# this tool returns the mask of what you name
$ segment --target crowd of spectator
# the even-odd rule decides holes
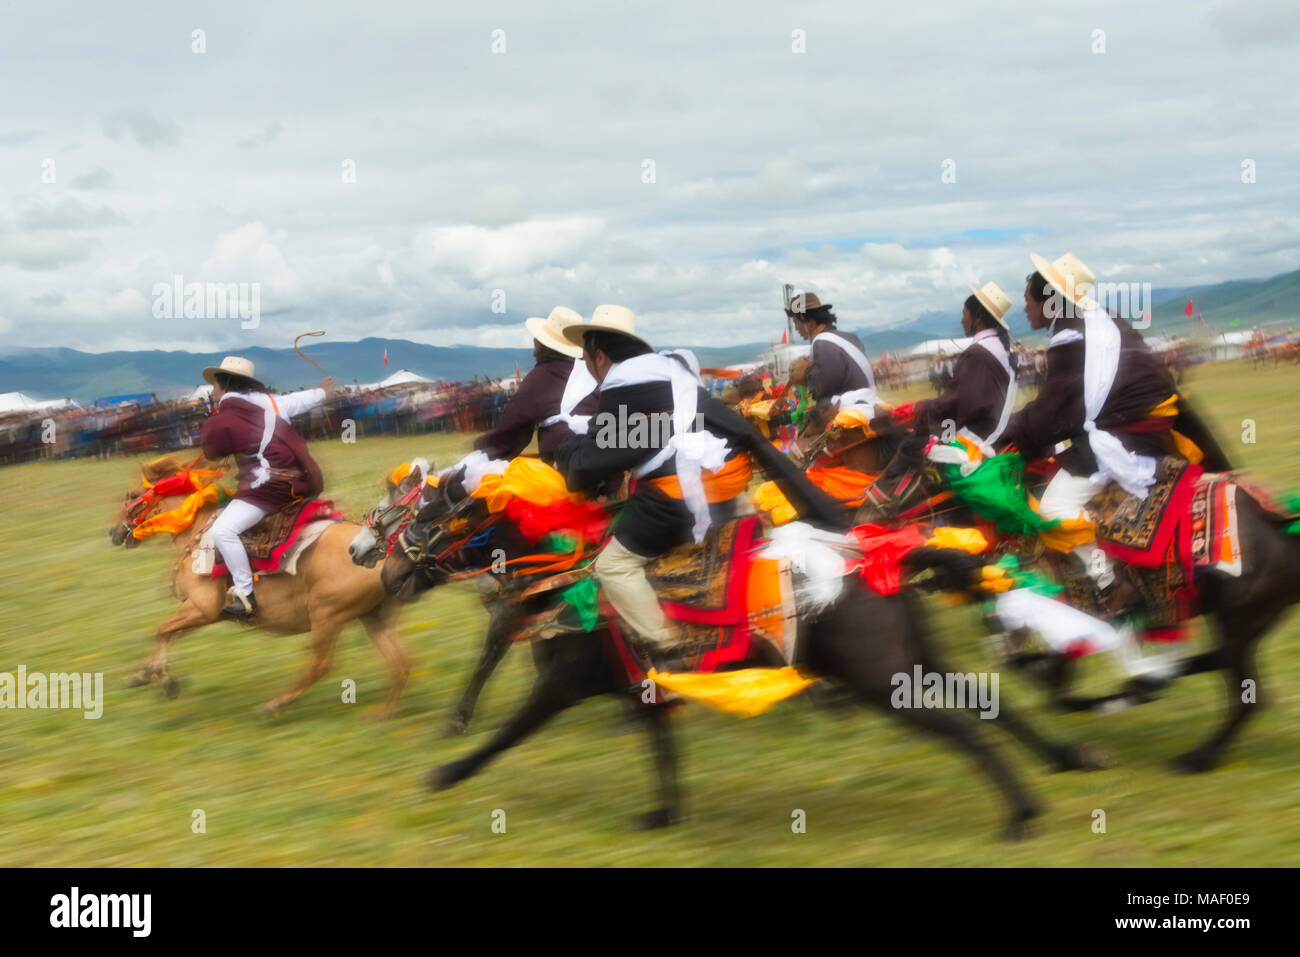
[[[197,447],[201,425],[211,410],[208,398],[160,400],[151,395],[103,407],[76,407],[17,411],[0,416],[0,466],[42,459],[97,458]],[[345,388],[334,393],[327,402],[294,420],[297,427],[308,438],[325,439],[351,436],[408,435],[435,432],[482,432],[494,426],[509,398],[514,383],[479,379],[468,382],[432,382],[377,389]]]

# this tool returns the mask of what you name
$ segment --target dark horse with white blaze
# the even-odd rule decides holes
[[[968,708],[892,708],[895,674],[911,674],[918,665],[924,673],[950,673],[930,643],[914,596],[880,596],[849,578],[838,601],[815,620],[800,621],[801,669],[847,687],[856,703],[882,709],[918,729],[935,734],[968,753],[1004,796],[1009,812],[1005,835],[1012,839],[1027,835],[1029,822],[1042,812],[1005,762],[979,731],[980,720]],[[531,643],[538,674],[530,695],[515,715],[482,747],[429,773],[428,782],[435,789],[446,789],[479,771],[486,763],[527,736],[559,712],[597,694],[640,695],[641,686],[631,687],[602,647],[605,636],[599,631],[565,633]],[[425,507],[401,536],[400,546],[389,554],[382,569],[385,588],[407,602],[464,571],[490,567],[494,550],[531,550],[508,522],[497,521],[482,536],[474,533],[488,516],[482,501],[469,499],[458,502],[443,499]],[[667,826],[682,815],[676,752],[667,707],[640,708],[650,734],[658,776],[659,806],[637,820],[640,827]],[[1089,747],[1063,744],[1046,739],[1002,702],[993,724],[1000,724],[1057,771],[1104,767],[1104,759]],[[743,665],[782,665],[763,651],[764,658]],[[467,543],[449,552],[446,546],[453,541]]]

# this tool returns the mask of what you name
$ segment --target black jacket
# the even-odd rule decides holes
[[[597,410],[586,435],[571,437],[556,453],[556,467],[565,474],[569,490],[592,492],[640,465],[660,451],[671,436],[672,389],[668,382],[655,382],[601,390]],[[728,406],[699,389],[697,409],[707,430],[728,442],[731,457],[749,451],[756,465],[774,479],[802,518],[842,531],[851,525],[850,517],[829,496],[810,482],[766,438]],[[684,502],[666,495],[647,482],[637,480],[614,533],[626,548],[642,556],[656,556],[692,540],[693,517]],[[734,510],[729,502],[710,506],[715,522],[727,519]],[[675,456],[645,477],[650,478],[676,474]],[[635,430],[637,413],[646,424],[639,436]]]

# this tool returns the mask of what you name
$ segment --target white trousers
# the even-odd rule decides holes
[[[253,585],[253,576],[246,553],[240,538],[240,534],[257,524],[269,511],[245,501],[236,499],[231,501],[217,518],[211,529],[213,541],[231,575],[235,590],[242,595],[250,595]]]
[[[1049,482],[1040,500],[1040,514],[1047,519],[1062,519],[1089,518],[1086,509],[1088,503],[1100,490],[1088,477],[1075,476],[1061,468]],[[1094,542],[1078,546],[1073,550],[1083,563],[1089,575],[1098,588],[1107,588],[1114,578],[1109,559]]]

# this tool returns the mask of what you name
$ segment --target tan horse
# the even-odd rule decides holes
[[[381,716],[391,716],[410,673],[410,661],[396,639],[396,620],[401,603],[385,593],[378,568],[361,568],[349,558],[348,547],[360,528],[355,524],[342,522],[331,525],[298,559],[296,574],[263,575],[256,585],[258,612],[249,625],[275,634],[310,634],[310,658],[303,675],[259,709],[266,715],[282,711],[330,670],[337,638],[345,625],[358,618],[386,661],[393,683]],[[135,687],[161,680],[168,698],[179,694],[179,681],[168,672],[168,651],[173,641],[220,619],[228,581],[193,571],[193,554],[201,533],[217,508],[209,504],[198,511],[190,528],[174,536],[177,559],[173,572],[173,592],[183,604],[157,627],[156,648],[130,682]],[[138,543],[130,532],[151,512],[179,506],[184,496],[172,496],[151,502],[139,495],[129,496],[110,538],[115,545]],[[145,465],[144,472],[150,483],[184,469],[211,465],[198,459],[185,466],[168,456]]]

